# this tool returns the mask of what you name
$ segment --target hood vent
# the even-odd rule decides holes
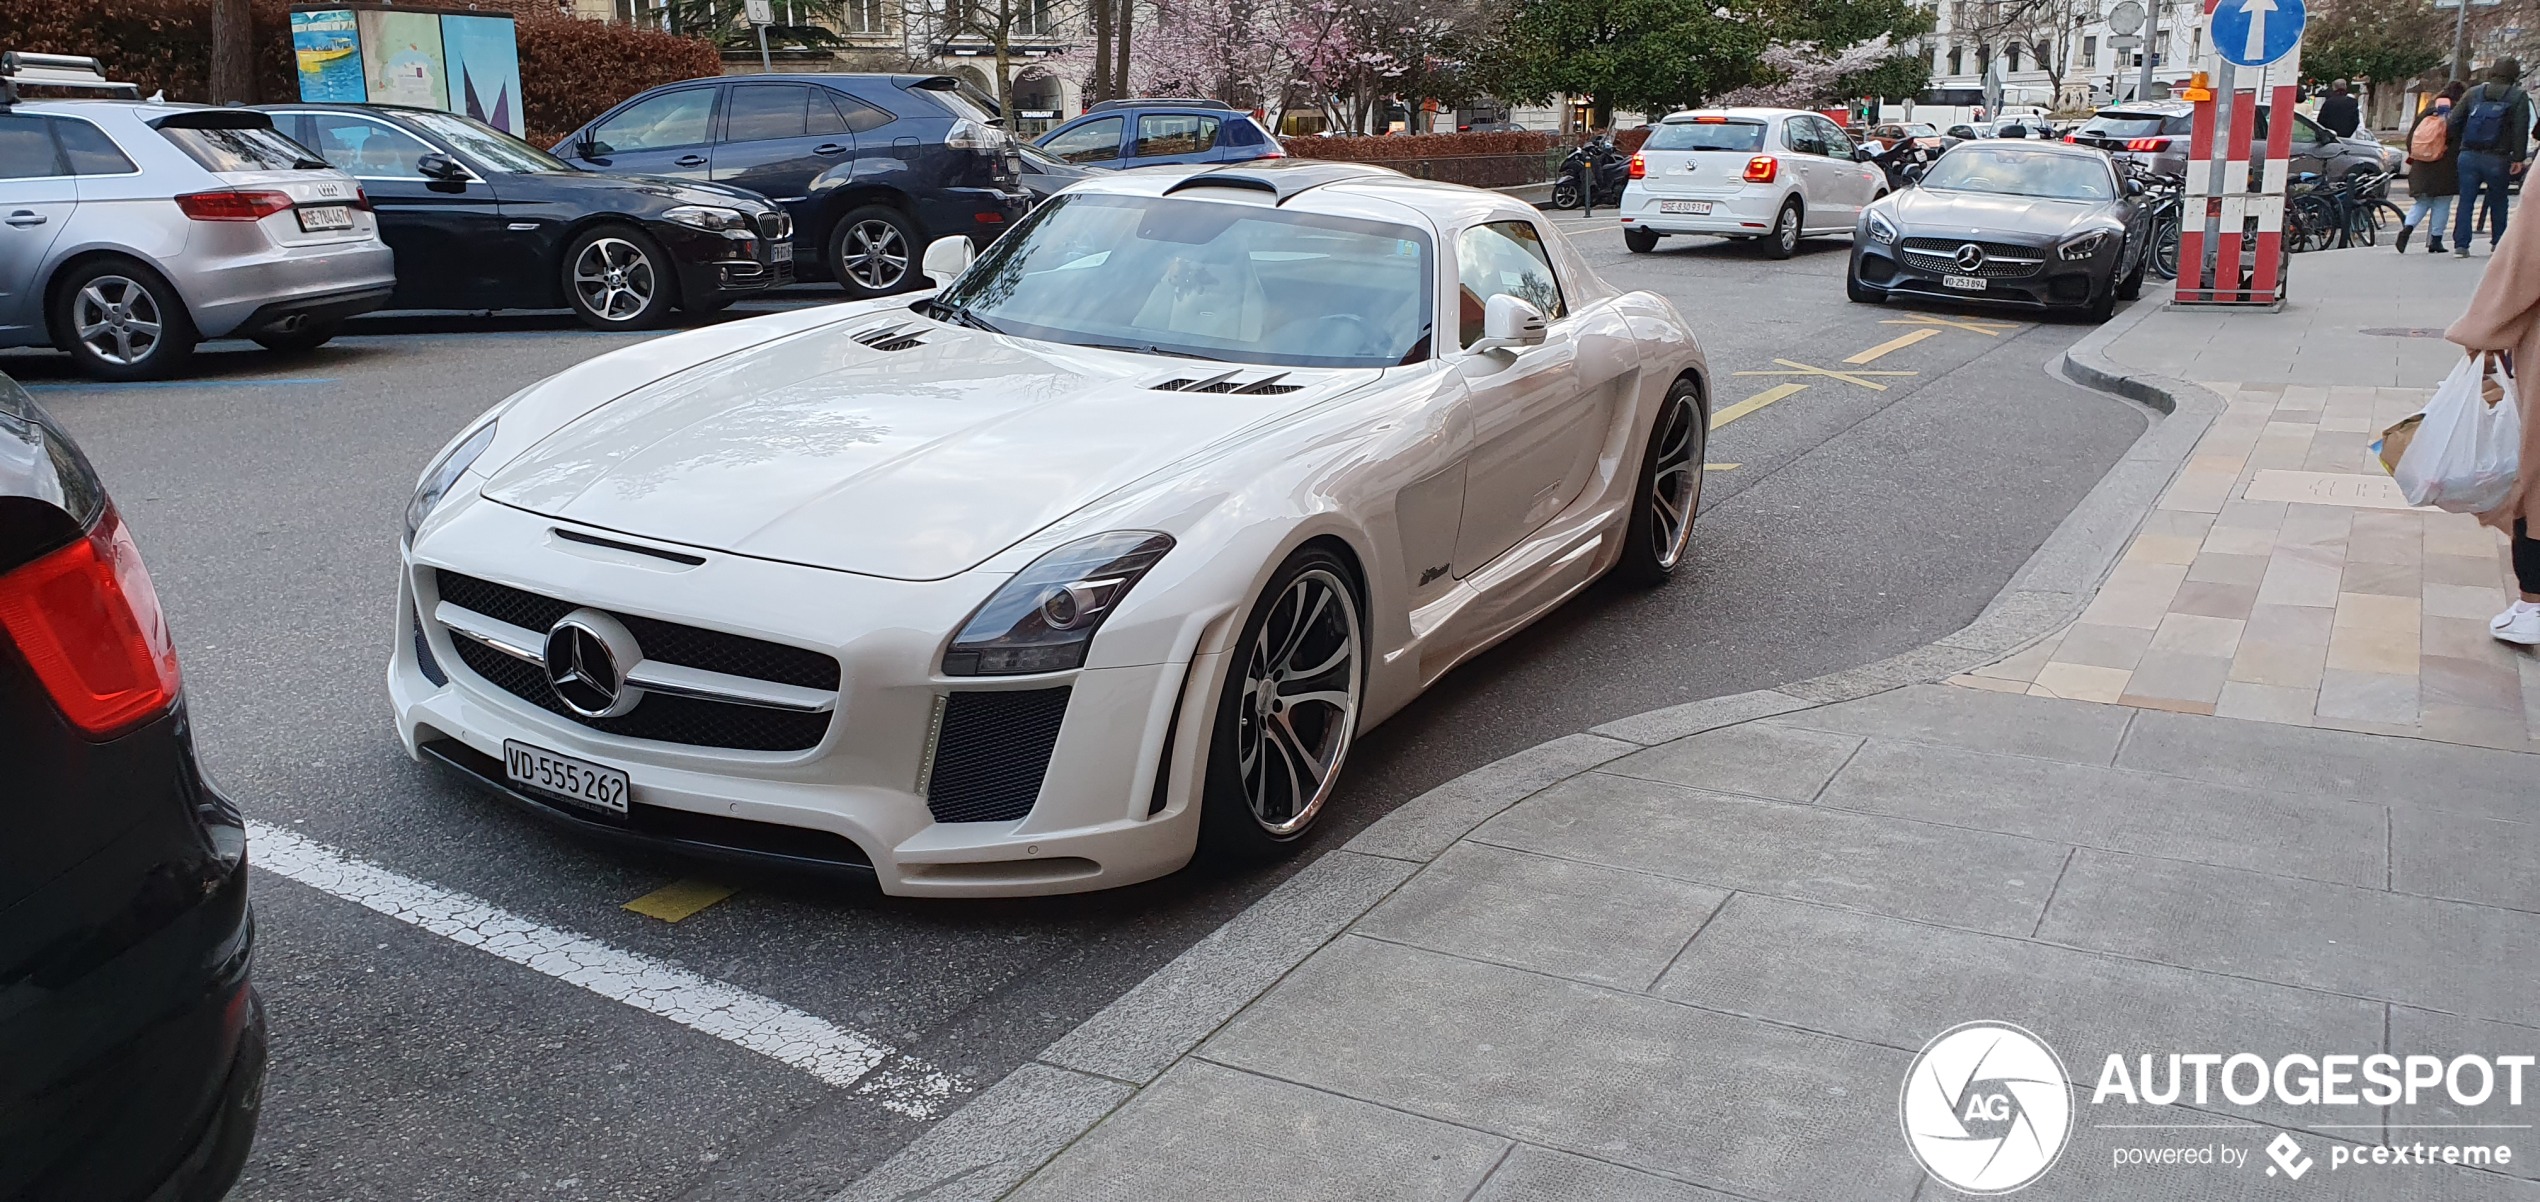
[[[851,335],[855,341],[880,351],[899,351],[923,345],[922,331],[909,328],[915,323],[899,323],[870,329]]]
[[[1299,384],[1283,383],[1289,373],[1281,372],[1255,378],[1247,381],[1240,378],[1241,372],[1231,371],[1214,376],[1195,378],[1175,378],[1153,386],[1153,390],[1199,393],[1269,395],[1290,393],[1301,390],[1304,386]]]

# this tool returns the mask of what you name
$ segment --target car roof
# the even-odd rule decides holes
[[[1660,123],[1691,123],[1702,117],[1731,117],[1757,119],[1766,119],[1799,115],[1821,115],[1808,110],[1755,106],[1734,106],[1730,107],[1681,110],[1666,115]]]

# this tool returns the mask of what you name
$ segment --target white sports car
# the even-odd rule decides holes
[[[604,355],[519,392],[464,429],[425,471],[409,510],[390,687],[402,740],[535,812],[578,828],[703,855],[871,874],[886,893],[947,896],[1057,893],[1111,887],[1171,873],[1203,849],[1233,860],[1270,856],[1303,838],[1330,801],[1352,741],[1452,668],[1610,572],[1657,584],[1682,560],[1700,496],[1708,372],[1693,334],[1668,300],[1606,285],[1534,209],[1504,196],[1350,164],[1296,160],[1103,175],[1068,188],[978,256],[950,237],[923,256],[937,292],[801,310],[693,330]]]

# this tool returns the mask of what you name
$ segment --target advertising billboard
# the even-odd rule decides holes
[[[349,9],[293,12],[290,17],[301,99],[308,102],[359,103],[367,99],[355,14]]]
[[[450,109],[440,13],[365,9],[356,12],[369,102]]]
[[[441,16],[441,40],[446,69],[447,108],[519,137],[524,131],[520,98],[520,75],[513,20],[509,16],[447,15]]]

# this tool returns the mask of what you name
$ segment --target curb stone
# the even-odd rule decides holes
[[[2107,347],[2159,308],[2146,300],[2099,327],[2066,352],[2063,372],[2077,384],[2139,402],[2161,415],[2060,524],[1973,622],[1943,638],[1872,663],[1780,686],[1659,708],[1548,741],[1472,770],[1409,800],[1305,868],[926,1132],[829,1202],[986,1202],[1013,1190],[1468,833],[1496,814],[1551,786],[1634,751],[1697,733],[1935,681],[1995,661],[2060,629],[2076,618],[2225,403],[2217,393],[2189,381],[2127,369],[2107,356]]]

